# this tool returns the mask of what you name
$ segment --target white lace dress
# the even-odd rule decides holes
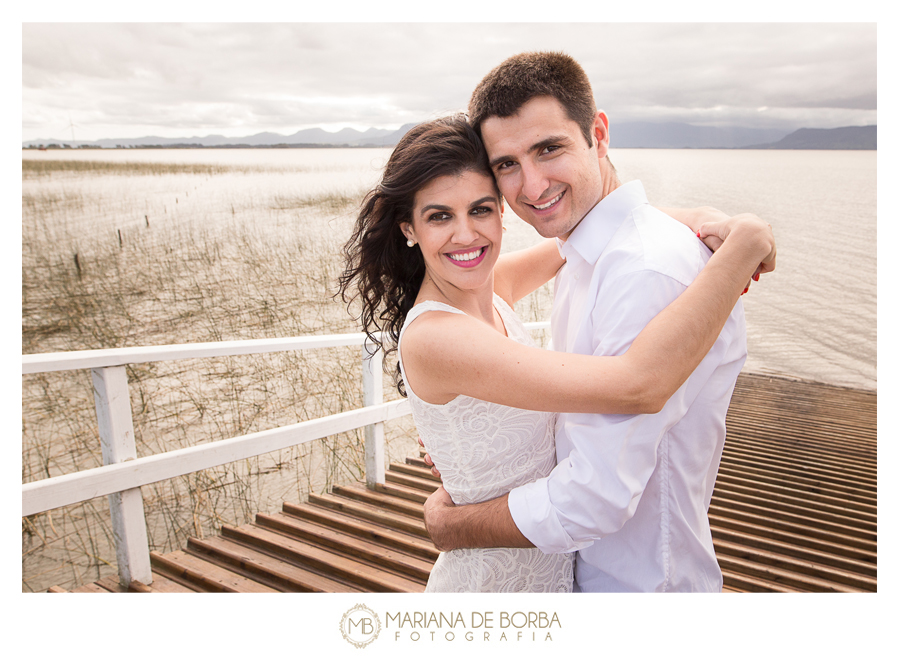
[[[417,398],[406,377],[401,358],[400,365],[417,429],[428,452],[441,474],[443,485],[457,506],[495,499],[516,487],[547,475],[556,464],[554,433],[556,414],[518,409],[463,396],[442,405],[432,404]],[[429,577],[426,592],[568,592],[572,591],[574,554],[546,555],[538,549],[489,548],[485,549],[459,549],[440,554]],[[517,314],[496,294],[493,302],[502,319],[510,338],[520,343],[535,345]],[[401,345],[404,331],[418,317],[427,311],[464,312],[440,302],[426,301],[415,306],[408,314],[399,341]]]

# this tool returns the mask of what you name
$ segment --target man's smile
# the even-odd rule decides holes
[[[547,202],[543,204],[527,204],[538,210],[545,210],[550,208],[558,203],[560,199],[564,196],[565,192],[562,192]]]

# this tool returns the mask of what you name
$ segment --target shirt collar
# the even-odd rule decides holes
[[[567,260],[573,253],[577,253],[581,258],[591,265],[595,264],[612,237],[625,219],[635,207],[648,203],[645,192],[640,180],[635,180],[618,187],[600,201],[581,221],[565,241],[557,238],[557,246],[561,256]]]

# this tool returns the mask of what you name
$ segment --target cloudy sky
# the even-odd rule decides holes
[[[219,134],[237,137],[269,130],[286,135],[308,127],[394,128],[464,108],[475,83],[506,56],[525,50],[564,50],[580,61],[591,78],[598,103],[614,121],[682,121],[697,124],[795,129],[802,127],[825,128],[876,123],[876,23],[299,23],[22,23],[22,139],[53,138],[85,140],[147,136],[186,137]]]

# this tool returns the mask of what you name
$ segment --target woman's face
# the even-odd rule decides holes
[[[442,282],[459,289],[470,290],[485,285],[493,285],[491,275],[500,251],[502,235],[502,205],[492,177],[478,172],[467,171],[457,175],[442,176],[433,180],[416,193],[411,222],[400,224],[405,236],[417,243],[422,252],[428,273],[440,287]]]

